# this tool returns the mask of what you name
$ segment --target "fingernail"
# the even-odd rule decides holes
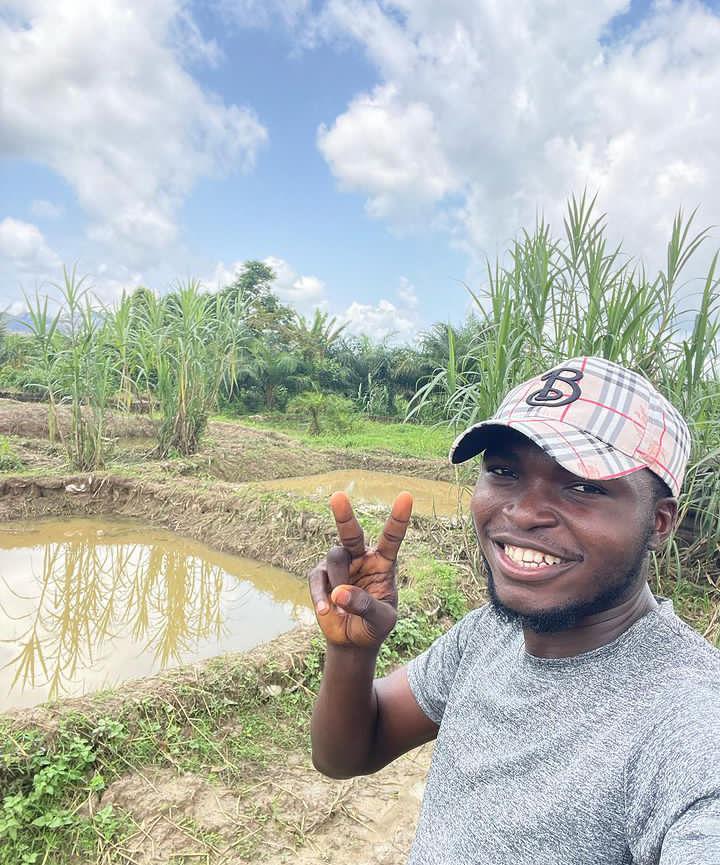
[[[328,603],[324,602],[320,602],[317,606],[317,611],[319,614],[323,614],[327,612],[329,609]]]
[[[350,598],[350,593],[346,590],[338,590],[334,595],[334,600],[336,604],[341,605],[345,605],[349,602]]]

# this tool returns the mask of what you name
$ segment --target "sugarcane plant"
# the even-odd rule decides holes
[[[174,453],[188,455],[195,453],[211,412],[216,408],[222,385],[235,381],[237,368],[248,340],[242,305],[230,303],[227,297],[205,293],[199,280],[177,284],[176,290],[165,297],[149,296],[142,310],[138,330],[138,353],[140,361],[140,377],[152,393],[161,415],[158,430],[158,454],[164,456]]]
[[[28,327],[33,338],[35,359],[43,380],[38,384],[48,395],[48,422],[50,438],[60,440],[72,468],[84,472],[103,468],[109,443],[106,434],[106,419],[109,400],[115,386],[115,373],[112,358],[106,350],[104,321],[99,315],[86,277],[78,277],[75,266],[70,271],[63,267],[63,283],[50,286],[57,291],[57,310],[54,315],[49,312],[54,300],[48,295],[36,294],[33,302],[28,301],[29,316]],[[59,422],[59,409],[64,406],[69,410],[69,428]]]

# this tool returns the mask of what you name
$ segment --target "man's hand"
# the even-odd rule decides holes
[[[329,501],[336,521],[341,545],[330,550],[325,560],[319,563],[308,575],[310,592],[319,625],[329,643],[377,650],[395,625],[397,614],[396,558],[407,529],[412,509],[412,496],[404,491],[397,496],[376,548],[366,548],[363,531],[354,514],[347,495],[343,492],[335,492]]]

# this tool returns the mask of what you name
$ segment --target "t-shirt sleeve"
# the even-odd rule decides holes
[[[407,670],[409,684],[415,698],[423,712],[436,724],[440,724],[451,689],[470,636],[487,613],[488,605],[470,612],[439,638],[424,652],[410,661]]]
[[[659,865],[720,865],[720,795],[701,800],[692,806],[671,825],[663,840]]]
[[[625,780],[625,800],[628,842],[635,862],[659,861],[664,865],[689,865],[694,862],[720,865],[718,830],[718,805],[720,797],[720,693],[717,688],[697,684],[690,689],[689,684],[676,690],[666,708],[649,727],[639,732],[639,737],[626,765]],[[695,857],[691,844],[701,845],[702,850],[712,850],[714,855]],[[692,826],[704,826],[705,837],[694,839]]]

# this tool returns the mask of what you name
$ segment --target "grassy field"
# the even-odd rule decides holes
[[[277,430],[313,447],[326,447],[343,448],[359,451],[388,451],[401,456],[409,457],[446,459],[456,433],[446,425],[426,426],[417,424],[387,423],[362,418],[358,420],[352,430],[345,432],[324,432],[319,435],[312,435],[283,416],[271,417],[262,420],[222,416],[219,420],[232,421],[255,428]]]

